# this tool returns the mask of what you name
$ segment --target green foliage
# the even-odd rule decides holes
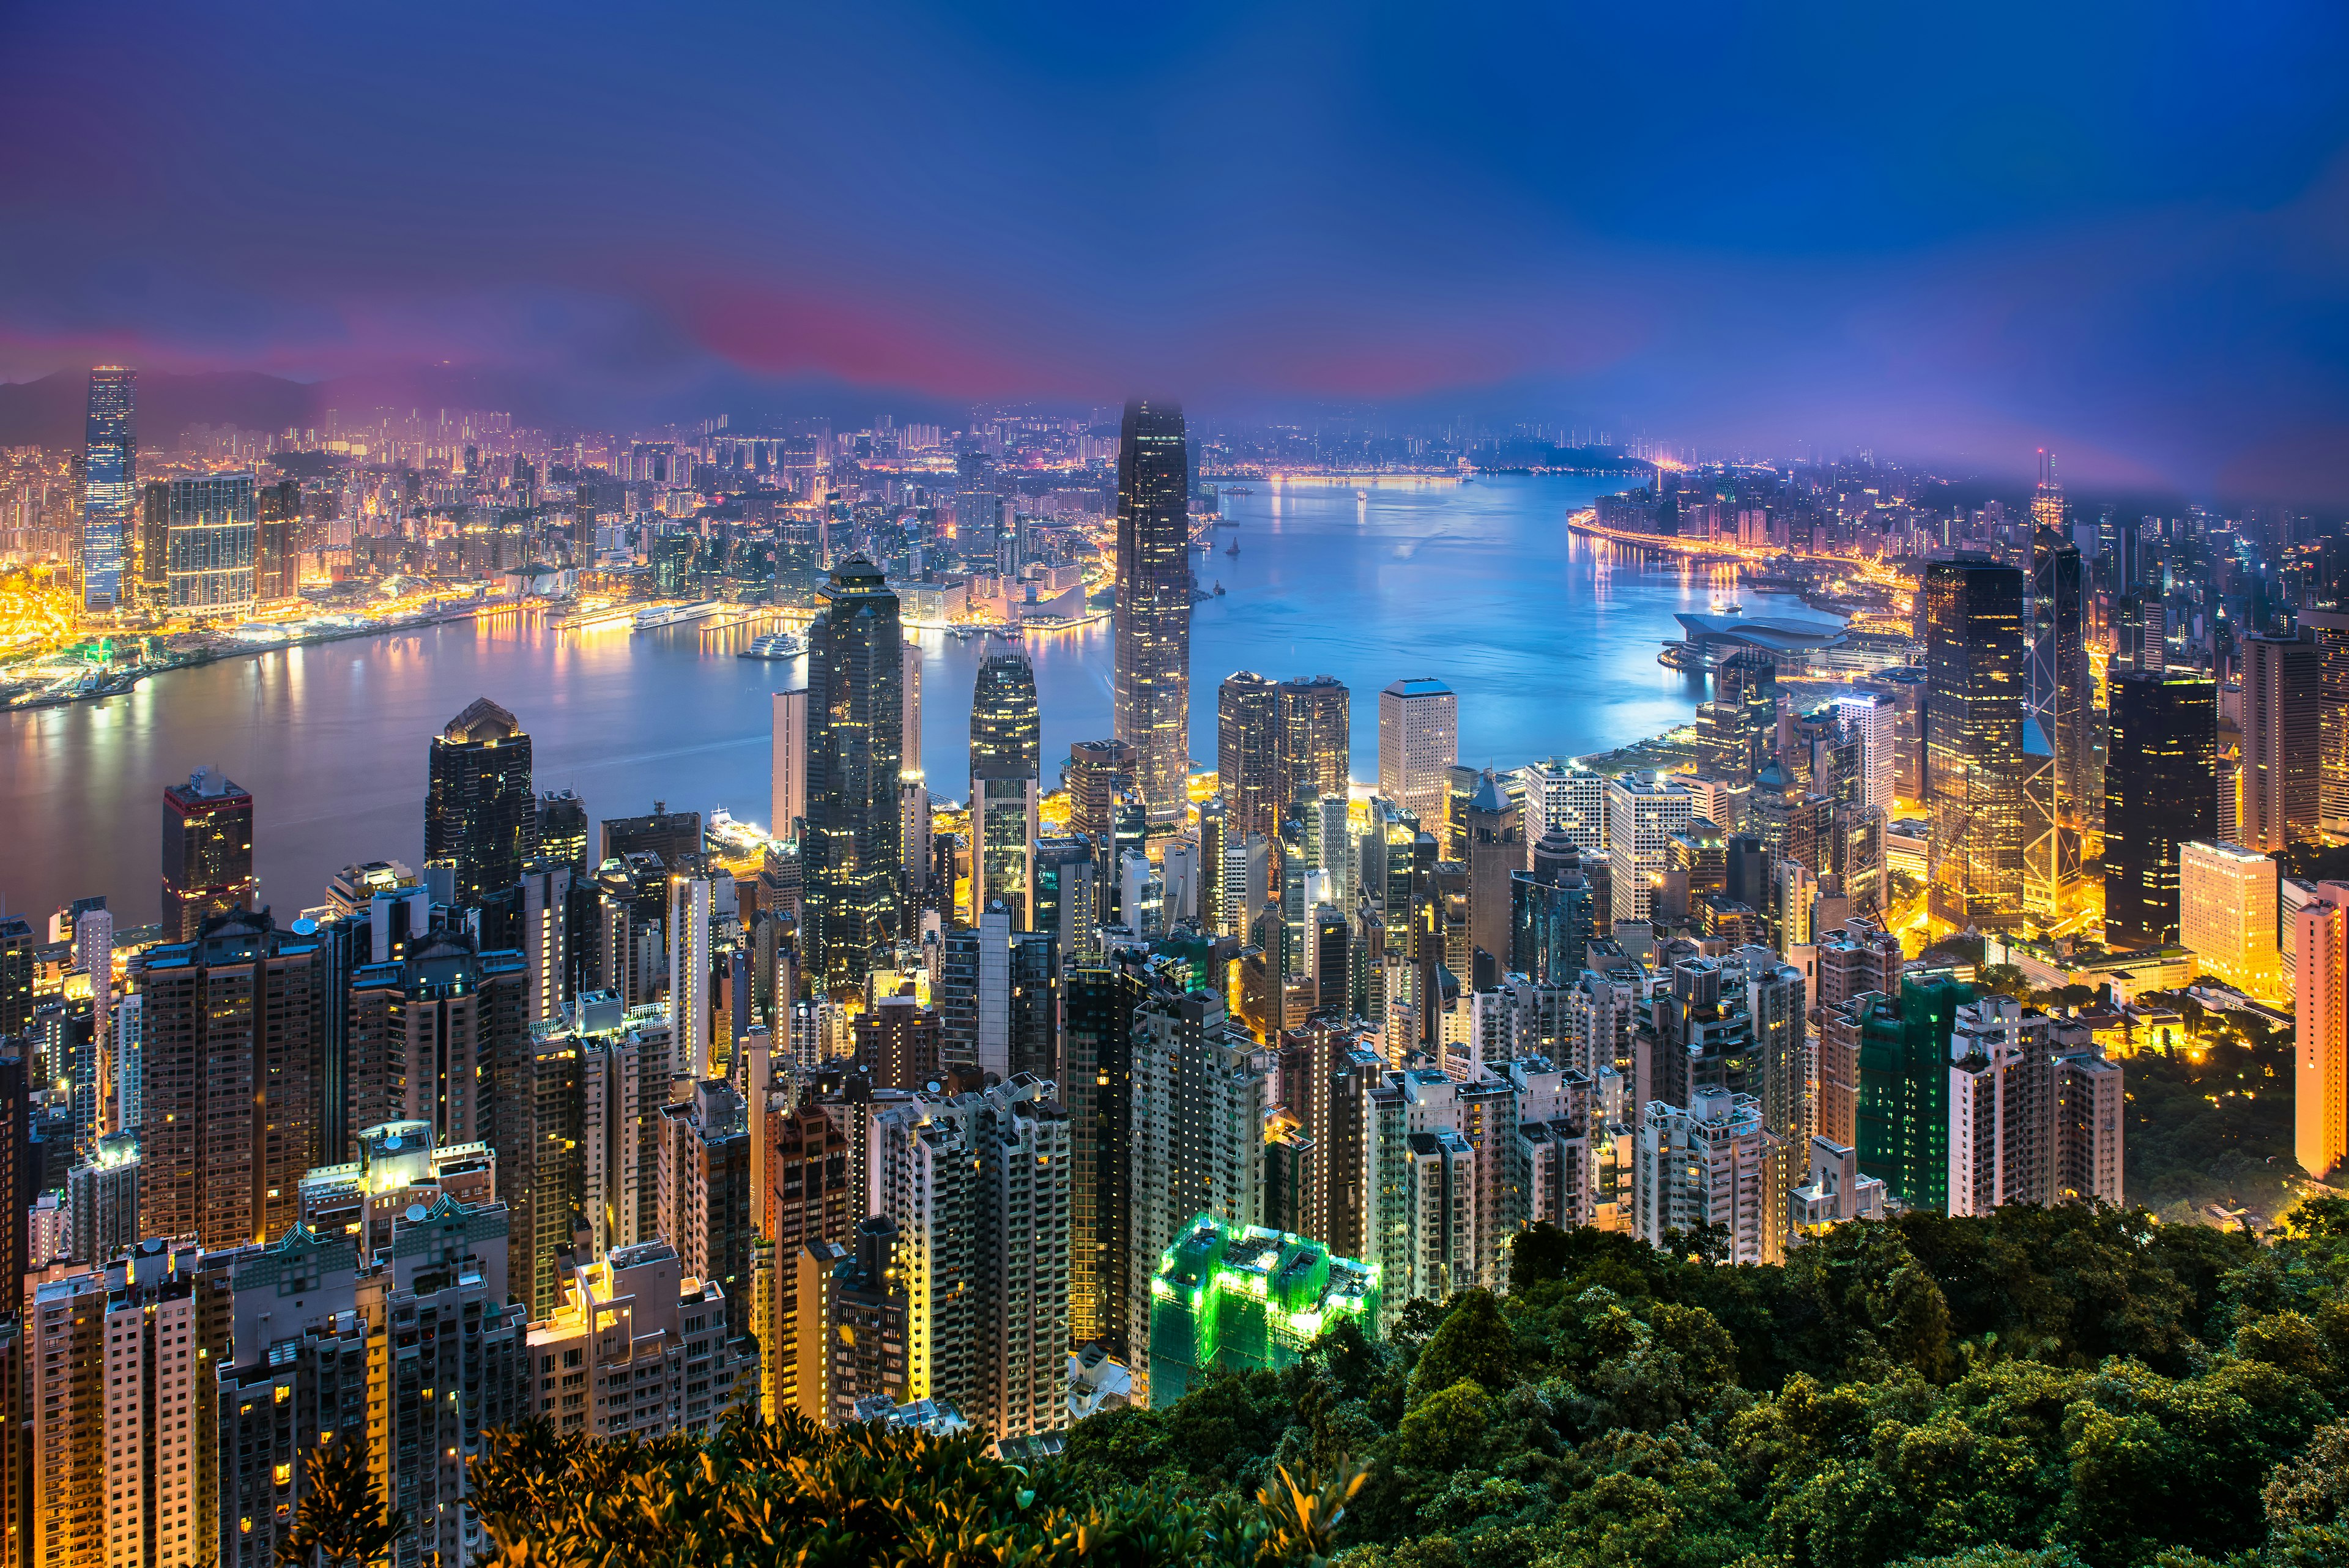
[[[346,1436],[326,1441],[304,1455],[304,1485],[291,1531],[277,1543],[275,1560],[290,1568],[357,1568],[380,1560],[409,1530],[405,1512],[386,1510],[383,1494],[373,1480],[362,1444],[357,1438]]]
[[[2183,1053],[2145,1052],[2127,1062],[2127,1122],[2124,1141],[2127,1191],[2174,1222],[2192,1222],[2194,1211],[2213,1201],[2242,1202],[2271,1214],[2281,1209],[2302,1174],[2295,1159],[2292,1046],[2270,1041],[2265,1024],[2251,1014],[2213,1013],[2204,1057],[2199,1064]]]

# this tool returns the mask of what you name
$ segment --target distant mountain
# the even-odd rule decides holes
[[[191,425],[229,423],[243,429],[270,431],[316,423],[317,388],[255,372],[218,372],[190,374],[142,371],[139,380],[137,415],[140,443],[158,448],[173,446]],[[87,371],[62,371],[27,383],[0,383],[0,445],[69,446],[82,440],[87,403]]]

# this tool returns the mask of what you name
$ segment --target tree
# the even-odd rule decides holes
[[[1461,1293],[1442,1324],[1423,1347],[1412,1374],[1411,1391],[1413,1403],[1465,1379],[1491,1390],[1505,1389],[1515,1381],[1522,1359],[1513,1334],[1490,1293],[1479,1290]]]
[[[360,1440],[347,1434],[329,1438],[304,1456],[304,1482],[292,1529],[278,1543],[274,1560],[292,1568],[360,1568],[384,1556],[409,1530],[405,1512],[386,1510],[383,1495],[372,1478]]]

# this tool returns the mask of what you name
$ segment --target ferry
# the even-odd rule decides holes
[[[739,658],[765,660],[788,660],[801,657],[808,651],[805,639],[792,632],[781,632],[757,639],[748,647],[738,653]]]
[[[633,627],[637,630],[654,629],[706,618],[718,613],[725,607],[722,601],[715,599],[695,603],[651,607],[636,611]]]

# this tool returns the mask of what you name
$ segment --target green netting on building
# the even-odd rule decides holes
[[[1236,1370],[1277,1369],[1295,1363],[1325,1328],[1344,1318],[1357,1319],[1366,1333],[1376,1333],[1381,1288],[1377,1265],[1333,1255],[1322,1244],[1295,1234],[1256,1227],[1237,1231],[1202,1213],[1163,1251],[1152,1285],[1148,1386],[1151,1407],[1164,1407],[1181,1397],[1202,1370],[1216,1365]]]

